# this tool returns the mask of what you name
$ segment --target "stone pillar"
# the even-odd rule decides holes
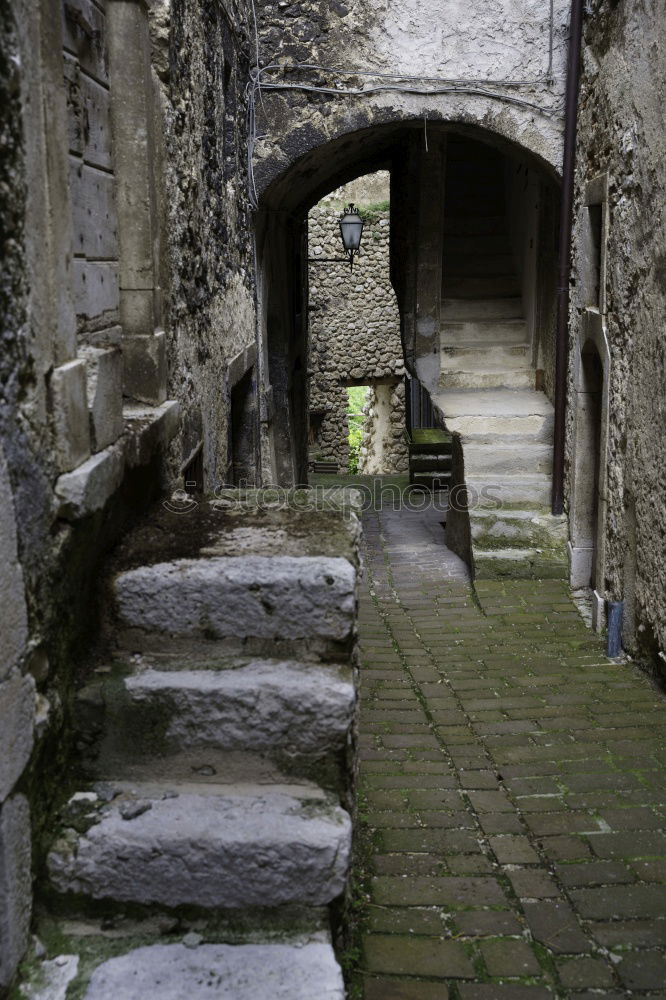
[[[111,85],[111,120],[113,136],[120,261],[120,315],[123,332],[123,387],[125,396],[157,406],[166,399],[166,347],[164,334],[160,329],[160,291],[157,286],[155,260],[156,225],[155,160],[152,132],[154,115],[150,61],[150,42],[147,18],[143,5],[135,0],[113,0],[107,7],[109,46],[109,74]]]

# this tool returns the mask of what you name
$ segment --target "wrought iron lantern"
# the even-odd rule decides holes
[[[341,217],[339,221],[341,236],[345,252],[350,263],[350,270],[353,270],[354,257],[358,256],[360,252],[360,246],[364,225],[364,221],[361,217],[356,207],[351,202]]]

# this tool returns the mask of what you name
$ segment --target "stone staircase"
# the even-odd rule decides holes
[[[451,435],[437,428],[413,428],[408,440],[409,460],[409,480],[411,485],[418,486],[430,492],[436,492],[448,489],[450,485],[452,460]]]
[[[480,158],[464,139],[451,142],[447,162],[446,214],[443,269],[444,276],[440,336],[440,379],[432,399],[448,430],[460,437],[459,467],[453,471],[454,482],[467,486],[469,502],[469,553],[476,577],[511,576],[566,577],[566,518],[553,518],[549,512],[552,466],[554,409],[544,393],[535,390],[536,381],[517,271],[512,253],[504,206],[505,182],[501,158],[490,149]]]
[[[230,494],[215,508],[205,504],[184,516],[160,510],[125,542],[115,560],[110,588],[110,653],[79,693],[76,712],[83,781],[63,813],[62,831],[48,854],[48,879],[60,912],[79,912],[82,900],[101,901],[107,921],[130,906],[146,920],[167,913],[175,932],[92,969],[86,1000],[209,996],[200,978],[210,974],[223,995],[245,1000],[344,998],[343,980],[330,943],[346,889],[350,858],[356,702],[355,634],[358,520],[337,511],[284,510],[241,504]]]

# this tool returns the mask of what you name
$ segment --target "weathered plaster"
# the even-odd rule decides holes
[[[324,143],[351,136],[357,156],[366,152],[362,129],[373,126],[425,121],[475,125],[528,150],[554,170],[559,170],[561,157],[561,108],[564,86],[569,7],[567,0],[555,0],[552,78],[548,81],[550,8],[536,0],[476,0],[470,3],[416,0],[328,3],[317,1],[292,4],[259,3],[260,53],[264,88],[259,108],[259,134],[264,136],[257,146],[256,185],[271,201],[279,192],[268,190],[289,167]],[[304,85],[342,90],[363,90],[362,94],[324,96],[292,89],[269,90],[271,85]],[[452,83],[470,92],[450,93]],[[304,63],[318,67],[313,69],[293,68]],[[508,88],[502,80],[522,83]]]

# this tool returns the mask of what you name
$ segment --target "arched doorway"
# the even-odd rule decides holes
[[[581,339],[582,343],[575,357],[574,435],[571,473],[572,483],[572,495],[570,515],[570,581],[573,589],[591,591],[596,594],[596,604],[602,606],[605,587],[604,574],[604,547],[606,506],[604,485],[606,472],[605,461],[608,414],[608,381],[610,357],[603,333],[593,317]],[[596,621],[599,617],[598,611],[594,616]]]
[[[508,272],[491,274],[495,284],[510,276],[512,297],[527,305],[526,338],[519,350],[533,382],[539,366],[547,384],[554,368],[555,239],[551,221],[556,218],[557,186],[553,169],[524,148],[482,128],[450,123],[432,123],[424,136],[423,121],[400,121],[347,135],[306,152],[263,192],[257,219],[260,318],[264,349],[259,376],[266,390],[262,416],[262,464],[264,481],[288,485],[306,480],[308,448],[308,339],[307,212],[324,194],[348,180],[380,168],[391,172],[391,280],[399,306],[402,343],[407,370],[432,395],[442,388],[443,329],[447,316],[448,281],[454,271],[456,255],[444,224],[447,170],[455,158],[451,150],[464,148],[478,189],[468,191],[469,213],[485,199],[483,211],[494,198],[497,232],[491,236],[482,260],[471,245],[474,233],[467,234],[467,263],[483,273],[473,275],[461,297],[484,298],[483,270],[506,266]],[[492,183],[489,187],[487,165],[492,161]],[[449,202],[457,196],[449,191]]]

